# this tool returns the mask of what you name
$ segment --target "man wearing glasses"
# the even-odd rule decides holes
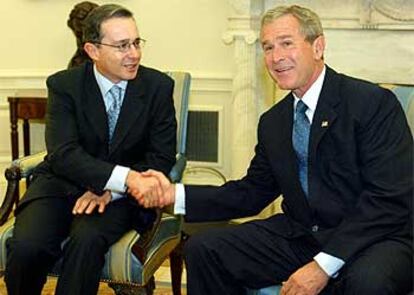
[[[46,127],[46,144],[48,153],[44,161],[36,168],[33,181],[16,211],[16,221],[13,236],[8,241],[8,257],[5,278],[8,294],[40,294],[48,273],[59,257],[64,254],[62,270],[56,289],[56,294],[96,294],[105,253],[124,233],[133,228],[141,232],[152,224],[154,211],[140,207],[136,200],[126,193],[130,189],[146,193],[154,186],[155,179],[142,176],[140,172],[152,168],[168,174],[175,161],[176,131],[175,113],[172,96],[173,82],[168,76],[155,70],[140,66],[141,50],[144,40],[140,38],[132,12],[118,5],[102,5],[91,12],[85,21],[83,36],[84,48],[93,62],[54,74],[46,80],[49,94]]]

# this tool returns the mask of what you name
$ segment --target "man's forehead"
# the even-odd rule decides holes
[[[276,39],[282,39],[291,38],[297,36],[298,34],[302,35],[300,28],[299,22],[293,16],[289,15],[285,15],[268,22],[262,25],[260,32],[260,37],[262,42],[270,38],[273,40]],[[290,18],[285,18],[288,16]]]
[[[132,33],[137,36],[132,36],[134,39],[139,37],[138,29],[134,19],[125,17],[115,17],[106,20],[101,23],[101,33],[102,37],[106,36],[111,38],[122,39],[125,37],[126,39],[130,39]]]
[[[300,26],[299,21],[295,16],[291,15],[287,14],[289,15],[284,15],[268,21],[263,24],[262,27],[262,28],[270,26],[288,27],[293,28],[298,27]]]

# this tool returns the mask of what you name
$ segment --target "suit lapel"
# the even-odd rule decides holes
[[[274,136],[270,142],[273,146],[272,147],[272,152],[274,150],[277,161],[276,165],[279,165],[284,168],[285,174],[288,179],[297,179],[297,173],[296,156],[293,148],[292,143],[293,113],[293,95],[290,93],[286,99],[287,100],[282,112],[273,117],[275,120],[272,126],[276,127],[278,131],[278,136]],[[282,160],[282,163],[278,162]]]
[[[145,92],[145,83],[143,83],[143,79],[141,78],[142,72],[138,72],[137,78],[128,82],[128,84],[123,102],[114,132],[112,145],[110,149],[110,155],[114,152],[121,143],[128,133],[132,126],[139,127],[134,125],[134,122],[141,116],[144,109],[143,106],[145,102],[144,98]]]
[[[86,67],[85,84],[84,86],[85,90],[85,94],[84,101],[81,102],[83,106],[83,111],[85,114],[85,116],[90,123],[93,129],[103,143],[108,141],[108,128],[106,112],[104,102],[99,88],[92,70],[92,65]]]
[[[335,106],[339,103],[340,97],[338,92],[339,86],[339,82],[337,78],[337,74],[331,68],[327,67],[325,79],[322,88],[321,93],[317,105],[314,118],[313,119],[311,130],[309,150],[309,154],[311,161],[315,161],[316,153],[317,148],[321,140],[337,118],[337,113],[335,110]]]

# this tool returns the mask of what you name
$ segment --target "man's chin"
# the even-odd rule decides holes
[[[125,73],[123,76],[123,80],[131,80],[136,78],[137,74],[137,70],[133,72],[131,72]]]
[[[292,89],[291,85],[290,85],[286,83],[281,83],[276,80],[277,81],[275,81],[278,86],[279,89],[284,90],[290,90]]]

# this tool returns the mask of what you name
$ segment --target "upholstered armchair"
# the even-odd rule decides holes
[[[157,209],[157,217],[153,227],[141,235],[134,230],[129,231],[116,243],[110,249],[106,255],[105,265],[101,275],[101,281],[107,282],[117,295],[138,294],[152,294],[155,287],[154,274],[173,249],[179,244],[181,232],[181,220],[170,214]],[[19,190],[22,191],[30,182],[30,176],[34,167],[41,162],[46,152],[36,154],[15,160],[5,173],[7,181],[7,189],[5,198],[0,208],[0,276],[4,275],[7,251],[5,245],[7,240],[12,234],[14,218],[11,214],[14,207],[19,201]],[[180,181],[186,165],[185,150],[188,108],[188,100],[191,77],[189,73],[181,72],[166,72],[175,80],[174,100],[178,130],[177,131],[177,161],[170,173],[169,177],[174,182]],[[58,276],[61,261],[58,261],[50,275]]]

